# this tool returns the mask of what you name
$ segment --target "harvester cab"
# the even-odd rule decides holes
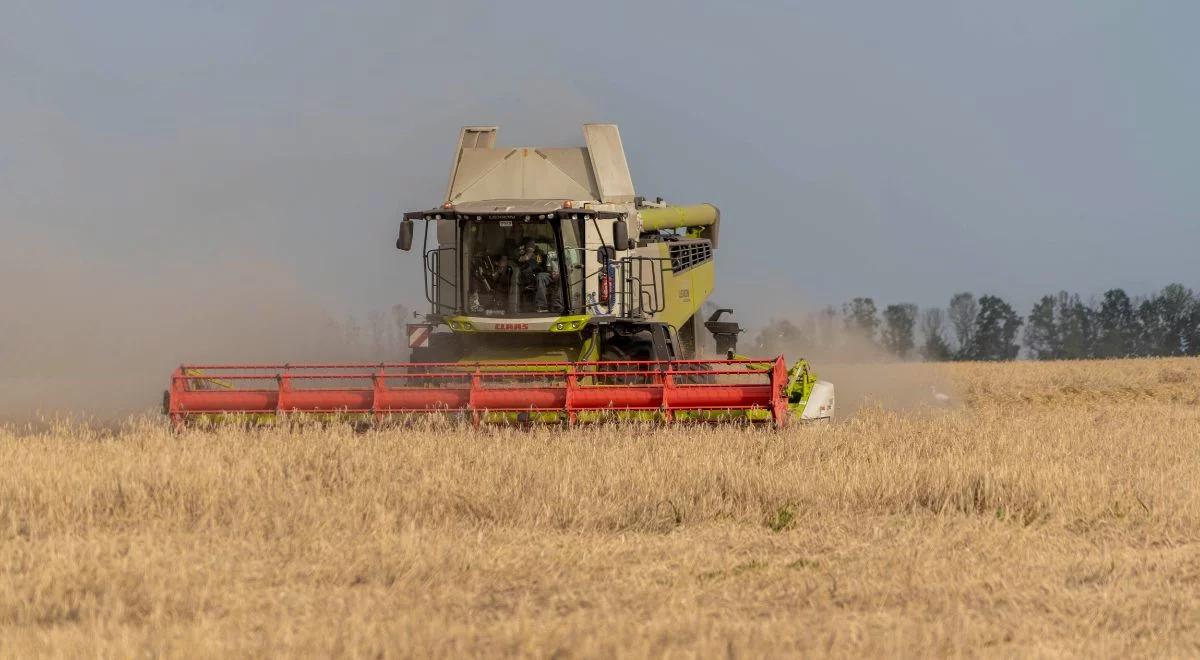
[[[495,147],[497,127],[466,127],[460,134],[444,205],[405,214],[396,246],[409,249],[418,230],[422,235],[428,332],[414,333],[422,339],[413,347],[415,359],[457,361],[511,357],[514,343],[545,348],[545,356],[577,361],[636,359],[668,360],[696,357],[703,327],[697,316],[714,285],[713,257],[721,217],[713,205],[674,206],[636,196],[617,126],[595,123],[584,127],[585,146],[560,148]],[[515,333],[555,335],[551,337],[512,339]]]
[[[395,246],[408,252],[420,243],[427,310],[421,322],[409,324],[410,362],[373,365],[184,365],[177,370],[165,400],[166,411],[177,421],[228,413],[246,413],[271,417],[287,412],[384,416],[434,412],[468,415],[473,422],[570,422],[616,418],[715,421],[788,421],[832,418],[834,406],[833,385],[818,381],[802,359],[788,369],[782,358],[750,359],[735,355],[740,326],[719,310],[705,321],[700,313],[713,291],[721,215],[712,204],[674,205],[636,195],[617,126],[610,124],[584,125],[584,147],[496,147],[496,126],[472,126],[461,129],[443,204],[404,214]]]

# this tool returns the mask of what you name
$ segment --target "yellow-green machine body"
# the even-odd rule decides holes
[[[716,285],[715,261],[722,215],[716,206],[706,203],[676,205],[636,194],[617,126],[612,124],[585,124],[583,147],[497,147],[495,126],[469,126],[461,130],[444,199],[432,209],[405,213],[396,247],[409,250],[417,240],[423,243],[425,294],[430,306],[422,321],[409,326],[411,361],[471,364],[673,360],[733,353],[740,326],[717,315],[700,316]]]

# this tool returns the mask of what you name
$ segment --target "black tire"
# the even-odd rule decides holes
[[[610,371],[627,372],[632,370],[649,371],[654,368],[650,365],[637,366],[625,364],[605,364],[611,362],[644,361],[654,361],[653,341],[651,331],[642,329],[629,332],[622,329],[613,329],[607,337],[601,352],[601,364],[599,371]],[[645,384],[652,382],[653,376],[625,375],[604,377],[603,383],[616,385]]]

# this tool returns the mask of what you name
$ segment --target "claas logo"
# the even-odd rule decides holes
[[[494,325],[496,330],[528,330],[530,324],[526,323],[498,323]]]

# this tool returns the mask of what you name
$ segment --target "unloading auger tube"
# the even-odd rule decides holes
[[[746,421],[770,423],[781,428],[794,420],[827,418],[832,414],[833,398],[825,395],[803,361],[788,369],[782,356],[771,360],[743,359],[569,363],[517,362],[498,364],[422,363],[275,365],[183,365],[175,371],[164,400],[164,411],[179,428],[190,422],[213,422],[234,415],[261,422],[296,413],[322,418],[359,419],[377,423],[437,412],[478,425],[484,423],[574,423],[618,420],[676,422]]]

